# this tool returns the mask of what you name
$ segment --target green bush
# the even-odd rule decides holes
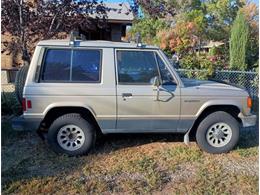
[[[212,62],[205,56],[187,55],[180,60],[181,66],[181,68],[189,70],[191,70],[192,71],[187,71],[186,76],[189,78],[194,78],[204,80],[209,78],[213,75],[215,71],[215,67],[213,62]]]
[[[22,110],[21,105],[20,105],[15,97],[14,93],[10,92],[2,92],[1,95],[1,107],[2,115],[10,115],[15,114],[13,115],[18,115],[22,113]]]
[[[209,50],[209,54],[210,56],[214,56],[218,54],[218,51],[216,47],[214,47]]]

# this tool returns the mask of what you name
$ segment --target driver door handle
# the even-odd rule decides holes
[[[132,93],[122,93],[122,97],[124,101],[125,100],[128,98],[132,98]]]

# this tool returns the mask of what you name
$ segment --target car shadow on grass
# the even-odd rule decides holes
[[[116,134],[102,135],[102,136],[98,138],[96,143],[95,148],[92,152],[93,153],[109,153],[109,152],[124,148],[132,147],[136,147],[142,145],[158,142],[178,142],[183,143],[184,141],[184,134],[178,133],[171,133],[173,134],[168,133],[158,134],[159,133],[145,134],[141,133],[139,134]],[[259,146],[259,132],[258,128],[254,127],[249,127],[251,128],[241,128],[240,132],[240,136],[238,144],[236,148],[241,148],[245,149]],[[196,143],[196,139],[194,135],[190,135],[190,142],[195,143]]]
[[[94,152],[108,153],[119,149],[131,147],[136,147],[142,145],[158,142],[183,142],[183,140],[184,134],[173,134],[165,133],[161,134],[155,133],[150,134],[148,133],[137,133],[133,134],[113,134],[103,135],[98,138],[96,142],[95,149],[91,152],[96,153]]]

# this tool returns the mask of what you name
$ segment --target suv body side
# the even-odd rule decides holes
[[[156,89],[151,85],[120,85],[117,80],[116,59],[116,50],[139,51],[141,49],[128,48],[130,49],[120,48],[85,47],[79,48],[74,48],[59,46],[42,46],[38,45],[36,49],[28,73],[24,89],[24,98],[31,100],[32,108],[25,111],[23,115],[25,119],[38,121],[37,123],[41,122],[50,110],[54,108],[65,107],[80,107],[89,110],[95,118],[99,126],[103,133],[120,133],[143,132],[178,132],[179,119],[180,115],[180,85],[174,85],[174,98],[172,98],[172,93],[161,89],[160,96],[160,101],[155,101],[156,97]],[[41,76],[45,54],[48,49],[83,49],[81,50],[96,49],[102,51],[101,79],[99,83],[61,82],[43,82],[38,78]],[[157,49],[145,49],[145,51],[150,51],[156,54],[167,64],[161,52]],[[129,92],[133,93],[133,98],[124,101],[122,95],[125,92]],[[180,81],[174,76],[176,83]],[[168,71],[172,71],[168,66]],[[56,74],[63,74],[61,72]]]
[[[23,115],[24,119],[29,121],[34,121],[35,128],[38,128],[40,123],[51,109],[62,107],[78,107],[87,109],[94,117],[103,133],[171,132],[187,132],[204,110],[211,106],[222,105],[220,106],[232,105],[238,108],[240,112],[239,114],[244,126],[252,125],[254,121],[248,123],[243,121],[243,118],[251,115],[246,102],[247,92],[237,88],[222,84],[186,84],[182,81],[161,50],[157,48],[115,47],[111,46],[107,47],[93,45],[89,46],[74,47],[61,45],[38,44],[32,59],[24,89],[24,98],[31,100],[32,108],[25,111]],[[47,49],[56,49],[58,48],[63,49],[82,50],[95,49],[101,51],[100,82],[95,83],[79,82],[68,82],[64,83],[60,82],[42,82],[38,79],[41,73],[43,59]],[[159,56],[176,83],[176,85],[159,87],[159,98],[157,101],[157,89],[151,85],[127,85],[118,83],[118,65],[116,52],[121,50],[134,51],[151,51]],[[123,94],[131,94],[131,97],[123,97]],[[63,74],[61,72],[56,74]]]

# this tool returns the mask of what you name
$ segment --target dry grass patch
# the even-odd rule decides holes
[[[250,147],[240,144],[238,148],[228,154],[216,155],[212,155],[202,152],[194,142],[188,146],[170,136],[162,135],[131,136],[123,135],[120,137],[115,136],[105,137],[98,142],[96,147],[91,154],[81,157],[69,157],[62,155],[57,155],[51,151],[48,145],[40,140],[35,134],[29,133],[7,133],[6,138],[2,150],[2,190],[3,194],[203,194],[207,193],[212,194],[255,194],[258,190],[258,147],[251,143]],[[9,124],[5,124],[3,128],[10,128]],[[2,131],[10,132],[10,129],[2,129]]]

